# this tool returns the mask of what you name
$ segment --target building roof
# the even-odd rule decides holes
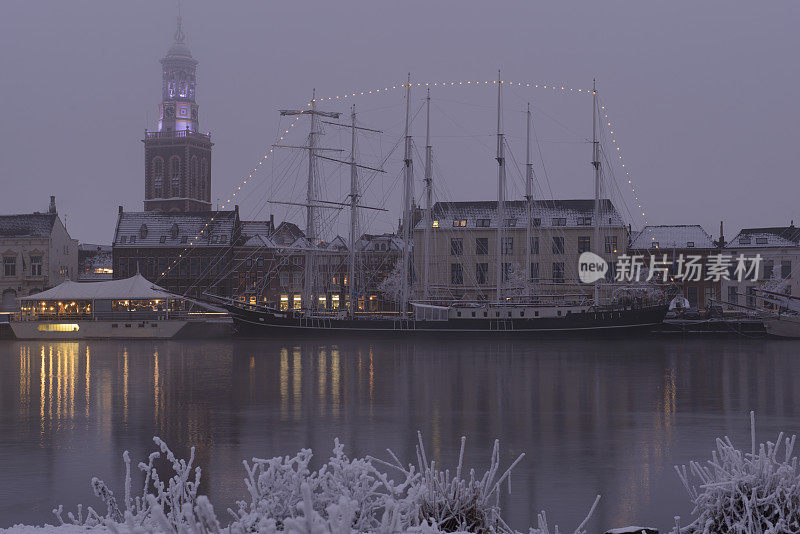
[[[479,227],[477,221],[482,221],[480,228],[497,228],[497,201],[467,201],[465,202],[437,202],[433,208],[433,221],[438,220],[440,228],[450,228],[453,220],[466,220],[466,229]],[[577,200],[535,200],[533,204],[534,219],[540,219],[540,227],[566,227],[587,226],[585,219],[594,215],[594,200],[575,199]],[[514,226],[525,226],[526,210],[526,200],[514,200],[505,202],[505,219],[514,219]],[[601,199],[600,206],[602,215],[601,226],[624,226],[624,221],[610,199]],[[424,218],[414,227],[420,229],[424,228]],[[563,224],[555,224],[554,219],[566,219]]]
[[[51,289],[32,295],[21,297],[17,300],[24,301],[57,300],[85,300],[106,299],[121,300],[144,299],[156,299],[177,298],[175,296],[138,274],[126,279],[96,282],[80,282],[66,281]]]
[[[692,248],[705,249],[716,248],[713,239],[700,225],[652,225],[646,227],[633,238],[630,249],[641,250],[656,248],[667,249],[675,248],[680,249]]]
[[[792,225],[785,227],[777,227],[751,228],[743,229],[725,246],[729,248],[766,247],[779,247],[796,246],[800,245],[800,229]]]
[[[238,212],[232,211],[172,212],[121,212],[118,218],[113,245],[115,247],[175,247],[186,246],[192,243],[196,245],[225,247],[230,246],[236,235],[238,220]]]
[[[268,220],[264,221],[241,221],[242,234],[247,238],[249,238],[256,235],[269,236],[273,233],[274,229],[271,221]]]
[[[31,214],[7,215],[0,215],[0,237],[50,237],[53,227],[58,216],[54,213],[33,213]]]
[[[296,225],[294,223],[283,221],[275,230],[271,237],[277,243],[284,245],[288,245],[294,242],[299,238],[305,236],[304,232]]]

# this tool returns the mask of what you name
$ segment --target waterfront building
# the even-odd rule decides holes
[[[49,210],[45,213],[34,212],[29,214],[0,215],[0,256],[2,256],[2,271],[0,271],[0,307],[4,311],[12,311],[17,309],[17,299],[57,285],[66,280],[75,280],[78,274],[78,241],[72,239],[56,210],[55,197],[51,196]]]
[[[505,201],[505,218],[498,222],[496,201],[438,202],[432,207],[432,224],[428,258],[430,300],[495,301],[498,271],[502,271],[505,296],[510,297],[534,294],[560,296],[591,297],[592,286],[578,282],[578,259],[581,253],[593,250],[594,200],[538,200],[533,202],[530,241],[527,245],[527,201]],[[626,250],[630,232],[610,199],[600,199],[600,255],[612,266],[606,274],[608,281],[613,280],[615,259]],[[417,299],[425,298],[422,276],[424,265],[425,219],[421,219],[414,228],[414,294]],[[497,226],[501,222],[503,226],[503,241],[500,245],[502,261],[497,263]]]
[[[752,307],[762,307],[762,303],[756,296],[755,289],[759,288],[795,296],[800,295],[800,277],[792,273],[800,264],[800,228],[795,227],[793,221],[789,226],[752,228],[743,229],[725,246],[725,253],[730,255],[734,260],[741,254],[749,258],[757,255],[761,256],[757,281],[747,279],[740,282],[733,276],[722,282],[722,297],[731,309],[741,305]]]
[[[724,252],[708,233],[699,225],[649,225],[633,236],[627,252],[629,256],[641,256],[649,277],[652,273],[652,282],[664,285],[669,298],[679,294],[683,295],[694,309],[706,309],[720,298],[721,281],[708,280],[705,269],[698,272],[696,279],[679,260],[682,256],[686,262],[690,257],[699,257],[695,262],[704,268],[710,263],[709,257]],[[668,270],[667,281],[664,283],[664,274],[650,267],[654,266],[662,268],[666,266]]]
[[[140,273],[149,280],[176,294],[200,297],[205,293],[226,296],[231,296],[234,247],[240,242],[241,230],[238,207],[231,211],[163,212],[125,212],[120,205],[113,243],[113,279],[122,279]]]

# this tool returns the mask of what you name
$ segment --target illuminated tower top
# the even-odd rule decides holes
[[[185,43],[185,35],[182,29],[182,18],[179,14],[177,21],[177,27],[174,37],[174,42],[165,57],[160,60],[162,67],[162,101],[159,106],[160,116],[158,127],[158,131],[188,131],[197,132],[199,127],[198,116],[198,107],[195,100],[196,94],[196,72],[198,61],[194,59],[188,47]]]

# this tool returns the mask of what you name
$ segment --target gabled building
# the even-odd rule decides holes
[[[138,272],[151,281],[172,292],[182,295],[201,297],[206,293],[223,296],[231,296],[232,286],[234,249],[240,243],[241,229],[238,206],[233,211],[199,212],[124,212],[120,206],[113,244],[113,270],[115,279],[126,278]]]
[[[535,294],[568,295],[576,299],[592,295],[592,287],[580,283],[578,279],[578,258],[582,252],[595,251],[613,266],[618,255],[623,253],[628,242],[628,230],[620,214],[609,199],[602,199],[600,205],[600,247],[593,245],[594,200],[534,200],[530,249],[526,244],[527,206],[526,201],[506,201],[504,220],[498,220],[498,201],[458,202],[438,202],[432,209],[431,240],[428,259],[429,279],[429,294],[433,299],[474,301],[495,300],[498,275],[502,280],[504,297],[527,293],[529,287]],[[414,298],[424,298],[424,266],[425,219],[421,219],[414,228]],[[503,225],[503,240],[500,244],[502,260],[498,270],[497,259],[497,225]],[[613,269],[608,269],[608,278],[613,279]]]
[[[6,312],[17,308],[17,298],[39,292],[59,284],[66,280],[75,280],[78,276],[78,245],[77,240],[72,239],[59,217],[56,209],[55,198],[51,196],[49,212],[13,215],[0,215],[0,256],[2,256],[2,271],[0,271],[0,306]]]
[[[648,225],[633,237],[628,249],[628,255],[642,257],[644,266],[653,276],[652,282],[665,284],[668,295],[683,294],[694,309],[704,309],[720,298],[721,281],[706,280],[705,270],[698,273],[699,279],[682,279],[681,274],[687,274],[679,260],[682,256],[686,262],[691,257],[699,257],[698,263],[704,267],[709,264],[709,256],[720,254],[722,250],[709,234],[699,225]],[[663,272],[650,271],[650,267],[654,265],[663,267],[666,262],[669,268],[668,280],[663,283]]]
[[[789,226],[779,227],[747,228],[740,231],[725,247],[725,253],[730,255],[735,260],[740,254],[750,259],[758,254],[761,258],[756,280],[749,279],[739,282],[733,275],[731,280],[723,281],[722,294],[726,302],[735,305],[744,305],[750,307],[761,307],[763,303],[756,298],[754,289],[763,288],[780,293],[792,295],[800,295],[800,277],[793,272],[800,266],[800,228],[795,227],[793,221]]]

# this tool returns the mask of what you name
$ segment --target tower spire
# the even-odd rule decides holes
[[[185,34],[183,33],[182,26],[181,4],[181,0],[178,0],[177,5],[177,9],[178,13],[177,18],[177,28],[174,37],[176,43],[183,43],[185,40]]]

